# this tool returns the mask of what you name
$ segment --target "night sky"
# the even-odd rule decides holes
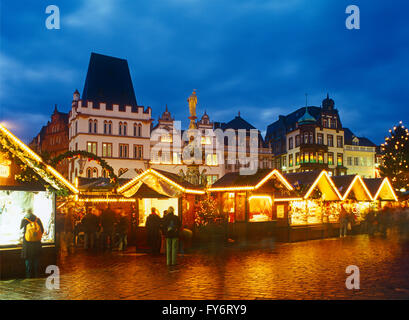
[[[128,59],[138,105],[151,106],[155,122],[167,104],[174,117],[187,125],[188,105],[186,99],[197,88],[199,117],[206,110],[212,121],[230,121],[240,110],[241,116],[264,133],[268,124],[277,120],[280,114],[287,114],[304,105],[308,93],[308,105],[320,106],[328,91],[340,113],[343,126],[350,128],[356,135],[368,137],[377,144],[381,143],[391,127],[401,120],[409,126],[409,1],[280,0],[258,1],[218,0],[153,0],[139,1],[97,0],[42,1],[0,0],[0,118],[16,135],[29,142],[47,122],[56,103],[60,111],[69,112],[74,89],[82,91],[91,52]],[[61,30],[48,30],[45,26],[46,15],[45,8],[51,4],[59,5],[61,17]],[[349,30],[345,27],[346,7],[351,4],[359,5],[361,30]]]

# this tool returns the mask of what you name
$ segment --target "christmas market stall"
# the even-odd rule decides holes
[[[219,205],[219,210],[228,222],[228,237],[235,240],[239,240],[270,237],[280,239],[287,236],[281,232],[288,229],[288,203],[293,200],[299,199],[295,194],[293,188],[281,174],[276,170],[270,170],[262,169],[251,175],[241,175],[237,172],[228,173],[213,184],[207,191],[211,193],[217,201]]]
[[[361,176],[357,175],[347,175],[343,176],[337,176],[331,177],[337,187],[339,191],[342,196],[342,205],[348,214],[353,218],[352,221],[353,227],[355,231],[359,231],[358,229],[365,220],[368,213],[372,211],[376,211],[378,207],[377,203],[373,201],[373,197]]]
[[[291,184],[299,197],[300,198],[289,201],[288,217],[289,223],[289,232],[288,241],[295,241],[331,237],[335,235],[339,226],[339,216],[341,209],[341,203],[342,197],[327,171],[324,170],[320,171],[313,171],[284,174],[285,179]]]
[[[55,236],[55,205],[57,196],[65,196],[78,193],[77,189],[52,167],[47,164],[34,152],[2,125],[0,123],[0,279],[24,276],[24,261],[20,258],[23,238],[22,230],[20,229],[21,221],[30,210],[42,221],[44,232],[41,240],[42,244],[42,253],[40,263],[40,272],[44,272],[45,266],[56,264]]]
[[[195,222],[195,204],[205,193],[204,189],[200,186],[194,185],[186,181],[180,176],[176,174],[160,170],[150,168],[145,171],[126,183],[121,185],[117,190],[118,194],[126,198],[135,200],[135,205],[138,223],[138,238],[142,244],[145,237],[145,227],[146,219],[151,212],[152,207],[156,209],[162,218],[165,211],[172,206],[176,215],[180,216],[183,226],[193,230]]]

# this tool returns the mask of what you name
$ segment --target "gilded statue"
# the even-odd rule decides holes
[[[196,112],[197,98],[195,90],[193,90],[193,92],[189,97],[187,100],[189,104],[189,109],[191,118],[192,117],[196,117]]]

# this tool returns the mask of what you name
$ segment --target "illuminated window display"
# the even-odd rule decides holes
[[[41,220],[44,227],[44,232],[42,240],[42,243],[54,243],[54,216],[54,194],[45,191],[37,192],[2,190],[1,190],[0,193],[0,246],[10,246],[22,244],[23,237],[23,233],[20,227],[21,221],[24,217],[28,209],[32,209],[34,214]]]
[[[251,222],[272,221],[272,200],[270,196],[251,196],[249,199],[249,221]]]
[[[151,212],[151,208],[156,208],[160,217],[163,217],[163,214],[171,205],[174,209],[174,214],[178,216],[178,198],[166,198],[162,199],[156,198],[145,198],[139,200],[139,226],[145,226],[147,218]]]
[[[302,201],[292,201],[290,204],[289,214],[290,216],[291,225],[296,225],[317,224],[322,223],[322,216],[323,210],[321,204],[316,201],[308,200]]]
[[[223,206],[222,207],[222,211],[225,216],[228,216],[228,221],[229,223],[233,223],[235,220],[235,215],[234,217],[235,209],[235,194],[233,193],[223,193],[222,198],[223,196],[222,202]]]

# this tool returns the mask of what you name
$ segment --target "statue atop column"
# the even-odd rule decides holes
[[[196,124],[195,120],[197,119],[196,114],[196,109],[197,101],[196,90],[194,89],[192,94],[191,94],[187,100],[189,104],[189,108],[190,116],[189,115],[190,122],[189,129],[196,129]]]

